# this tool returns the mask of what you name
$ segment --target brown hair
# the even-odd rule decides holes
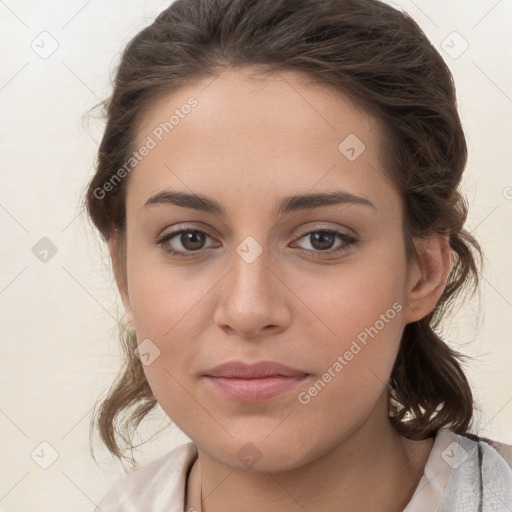
[[[453,264],[444,291],[434,310],[421,320],[406,325],[389,383],[390,396],[400,405],[392,421],[401,434],[412,439],[423,439],[446,427],[463,434],[471,425],[473,410],[472,392],[459,362],[463,356],[446,345],[435,329],[457,295],[471,283],[477,288],[478,274],[476,255],[483,257],[479,244],[463,227],[467,214],[467,203],[458,190],[467,158],[467,148],[457,109],[453,79],[446,64],[414,20],[405,13],[376,0],[177,0],[131,40],[124,51],[116,74],[113,93],[103,104],[108,120],[98,153],[96,170],[86,194],[86,207],[92,220],[106,242],[113,237],[121,239],[120,252],[124,250],[126,176],[106,194],[98,194],[135,152],[137,125],[148,106],[160,96],[195,80],[212,75],[223,67],[256,66],[270,73],[285,70],[299,71],[352,97],[381,120],[386,141],[383,152],[387,172],[401,194],[404,214],[404,238],[408,261],[419,261],[412,239],[434,233],[449,235]],[[134,331],[121,330],[121,338],[125,353],[124,367],[93,417],[91,428],[97,423],[101,438],[111,453],[120,458],[125,457],[120,438],[133,451],[132,436],[141,421],[157,404],[134,350],[137,345]],[[125,254],[114,257],[114,270],[118,279],[123,279]]]

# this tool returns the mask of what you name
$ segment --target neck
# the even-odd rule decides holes
[[[416,489],[434,440],[416,441],[408,440],[398,434],[386,415],[386,419],[378,423],[371,418],[350,435],[323,455],[306,465],[283,472],[267,473],[244,472],[220,464],[198,448],[199,456],[191,471],[188,482],[186,510],[194,509],[198,512],[224,512],[238,509],[242,503],[244,512],[258,512],[262,510],[270,512],[316,510],[343,512],[357,510],[363,511],[402,512]]]

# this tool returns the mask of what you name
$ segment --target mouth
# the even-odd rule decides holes
[[[208,385],[216,392],[229,399],[242,402],[259,402],[269,400],[283,394],[297,386],[306,379],[309,373],[275,362],[261,362],[254,364],[248,364],[238,361],[222,364],[207,372],[203,376]]]

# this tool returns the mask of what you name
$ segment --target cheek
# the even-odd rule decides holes
[[[334,345],[355,339],[368,328],[378,322],[377,328],[382,328],[381,315],[391,338],[394,330],[394,334],[399,333],[403,327],[402,319],[397,310],[405,307],[404,283],[404,273],[405,263],[400,253],[390,247],[382,245],[357,255],[340,266],[331,268],[329,272],[313,275],[308,280],[302,275],[298,275],[294,278],[297,283],[301,283],[298,294],[315,315],[309,315],[310,323],[322,324],[327,329],[334,341]]]
[[[371,258],[363,258],[348,265],[339,267],[339,271],[331,273],[321,280],[315,279],[302,285],[300,295],[307,298],[307,304],[311,304],[316,315],[308,315],[307,331],[309,339],[315,339],[315,334],[320,328],[324,334],[321,340],[315,341],[315,354],[313,358],[320,382],[305,392],[304,401],[310,400],[314,414],[325,415],[331,402],[353,411],[359,407],[366,409],[377,400],[388,381],[398,350],[404,326],[405,298],[403,294],[404,276],[404,262],[396,251],[383,247],[378,251],[372,251]]]
[[[340,432],[344,432],[363,424],[378,404],[387,385],[397,354],[403,329],[403,307],[399,301],[392,302],[380,300],[377,305],[370,300],[370,307],[363,311],[359,308],[340,311],[335,328],[336,336],[330,336],[318,343],[313,359],[319,370],[307,385],[301,388],[297,397],[302,417],[313,438],[314,443],[323,444],[322,429],[317,429],[314,425],[329,425],[329,432],[334,436]]]
[[[166,266],[162,261],[151,260],[139,252],[134,252],[128,260],[128,288],[132,312],[138,334],[145,337],[166,338],[176,329],[182,329],[181,325],[190,321],[190,317],[194,316],[196,307],[201,309],[202,305],[201,301],[215,283],[214,276],[204,275],[204,279],[196,280],[191,285],[190,272]]]
[[[194,363],[200,355],[199,347],[202,332],[204,336],[205,318],[212,315],[207,308],[205,299],[218,278],[208,276],[191,286],[189,278],[184,274],[157,264],[150,265],[140,259],[134,254],[128,269],[128,281],[131,306],[138,342],[149,342],[150,352],[157,354],[149,365],[144,366],[144,372],[156,398],[166,412],[173,411],[173,419],[181,428],[181,418],[187,419],[187,411],[190,407],[190,394],[184,390],[190,386],[188,373],[194,368]]]
[[[209,403],[206,409],[196,397],[197,393],[193,385],[184,373],[187,363],[179,361],[179,350],[174,358],[174,364],[169,364],[168,360],[163,355],[155,361],[152,365],[144,367],[144,373],[154,395],[160,407],[177,427],[188,436],[193,432],[211,432],[212,426],[208,419],[213,412]],[[208,414],[204,413],[208,409]]]

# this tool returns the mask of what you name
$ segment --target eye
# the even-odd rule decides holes
[[[321,253],[313,255],[323,257],[322,253],[331,254],[349,250],[354,245],[357,243],[357,239],[350,235],[336,230],[328,229],[318,229],[307,232],[298,239],[309,239],[309,244],[313,249],[306,248],[307,252],[317,253]],[[332,249],[337,239],[343,242],[338,248]]]
[[[167,233],[156,242],[163,250],[173,255],[180,257],[186,257],[202,251],[204,248],[205,239],[210,238],[206,232],[200,230],[184,228],[170,233]],[[175,237],[176,239],[175,244],[180,245],[182,248],[175,249],[170,243]]]
[[[189,228],[183,228],[164,235],[156,241],[156,245],[160,247],[166,252],[174,256],[181,257],[190,257],[203,252],[206,240],[211,237],[205,232],[201,230]],[[316,229],[303,234],[298,240],[309,238],[311,248],[303,248],[310,254],[319,257],[348,250],[359,241],[352,236],[336,230],[328,229]],[[337,240],[342,242],[338,248],[332,249]]]

